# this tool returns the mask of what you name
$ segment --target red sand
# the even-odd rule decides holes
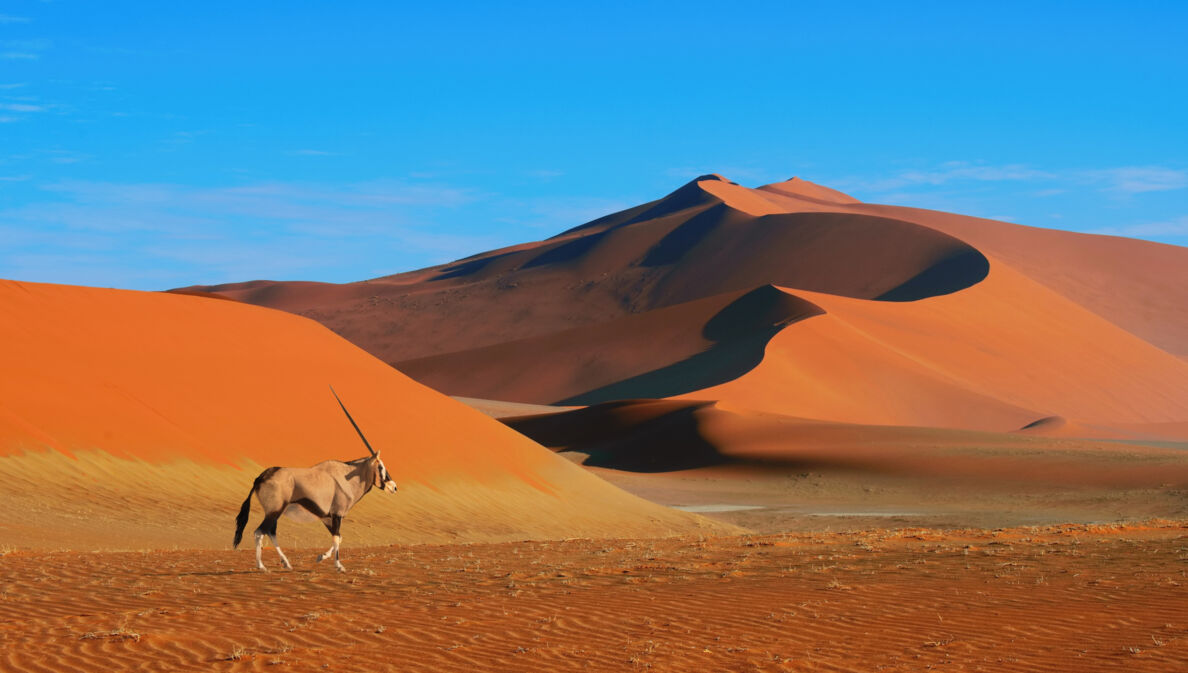
[[[358,549],[358,574],[306,571],[264,574],[242,571],[242,556],[228,551],[77,554],[11,554],[0,559],[5,581],[0,610],[0,669],[17,671],[138,670],[179,671],[557,671],[562,670],[741,671],[1181,671],[1188,667],[1188,584],[1183,575],[1185,528],[1164,523],[1145,528],[1069,526],[993,531],[893,531],[657,540],[574,540],[566,542]]]

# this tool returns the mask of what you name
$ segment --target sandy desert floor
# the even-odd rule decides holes
[[[1137,526],[1072,525],[946,532],[913,529],[650,540],[593,540],[345,549],[346,575],[313,563],[313,550],[289,550],[295,571],[252,572],[251,551],[56,553],[13,551],[0,558],[0,669],[18,671],[133,670],[445,671],[449,670],[864,671],[889,670],[1044,671],[1176,671],[1188,668],[1188,526],[1172,521]]]
[[[642,474],[598,468],[588,468],[612,484],[648,500],[744,528],[753,533],[826,532],[917,527],[937,529],[988,529],[1068,523],[1101,523],[1124,524],[1154,519],[1188,520],[1188,490],[1181,481],[1130,485],[978,480],[826,469],[815,466],[799,469],[752,468],[747,466],[721,466],[659,474]],[[1113,459],[1106,463],[1120,472],[1128,466],[1124,460]]]

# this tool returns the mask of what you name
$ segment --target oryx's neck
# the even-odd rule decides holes
[[[366,457],[344,463],[349,469],[345,479],[351,490],[349,494],[355,503],[372,488],[374,483],[375,464]]]

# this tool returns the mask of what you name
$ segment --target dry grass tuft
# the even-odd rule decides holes
[[[141,638],[140,634],[121,627],[110,631],[102,632],[87,632],[80,636],[79,640],[111,639],[114,640],[130,640],[137,643]]]

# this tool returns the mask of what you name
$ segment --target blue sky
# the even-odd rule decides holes
[[[1047,227],[1133,236],[1188,245],[1188,3],[750,3],[514,3],[452,3],[446,8],[390,2],[90,2],[9,0],[0,5],[0,278],[146,289],[260,278],[350,281],[427,266],[503,245],[538,239],[614,210],[656,198],[703,172],[718,172],[751,187],[797,175],[872,201],[933,208]]]

